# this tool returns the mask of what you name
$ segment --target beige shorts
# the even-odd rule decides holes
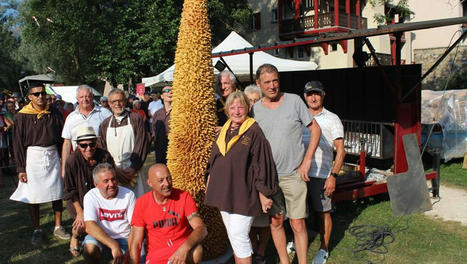
[[[279,176],[279,186],[281,191],[278,192],[272,197],[273,201],[273,205],[270,211],[270,215],[275,215],[280,214],[286,212],[286,216],[291,219],[300,219],[308,217],[307,210],[307,206],[306,202],[307,198],[307,184],[302,179],[299,174],[295,174],[288,176]]]

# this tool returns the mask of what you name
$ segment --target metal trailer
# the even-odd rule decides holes
[[[325,107],[336,113],[343,120],[344,130],[344,142],[347,154],[346,161],[351,160],[356,166],[337,177],[337,185],[332,201],[353,200],[388,192],[386,177],[408,171],[408,167],[402,139],[404,135],[415,133],[420,147],[421,117],[421,81],[433,71],[452,49],[464,39],[467,34],[465,30],[460,38],[455,41],[427,72],[421,77],[421,65],[401,65],[401,38],[403,32],[450,25],[467,23],[467,17],[453,18],[412,23],[396,24],[365,30],[354,30],[347,33],[323,35],[243,49],[213,54],[213,57],[222,57],[246,53],[250,53],[250,82],[253,82],[253,52],[305,45],[313,45],[352,39],[356,39],[354,58],[371,57],[367,53],[362,56],[362,46],[366,44],[377,67],[364,67],[364,63],[356,61],[358,68],[324,70],[301,72],[280,72],[281,90],[302,95],[302,87],[308,80],[320,80],[327,87],[326,94]],[[381,66],[372,46],[367,37],[391,33],[396,39],[396,60],[393,66]],[[434,159],[435,170],[425,175],[427,180],[432,180],[432,192],[434,196],[439,196],[439,156]],[[375,171],[384,177],[368,177]]]

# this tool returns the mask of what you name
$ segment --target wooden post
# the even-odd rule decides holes
[[[334,0],[334,26],[339,26],[339,0]]]
[[[467,169],[467,151],[464,156],[463,167],[461,168],[466,169]]]
[[[314,2],[314,28],[318,28],[318,4],[319,6],[318,0],[313,0]]]

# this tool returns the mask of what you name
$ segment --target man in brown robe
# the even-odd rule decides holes
[[[70,236],[61,225],[61,220],[63,207],[62,202],[63,191],[60,164],[59,149],[62,145],[61,132],[63,125],[62,114],[56,109],[47,105],[45,98],[46,95],[45,88],[42,84],[34,84],[29,89],[28,96],[30,103],[22,108],[16,116],[15,122],[13,143],[19,181],[17,189],[12,195],[10,199],[28,204],[34,229],[31,244],[36,245],[42,241],[42,230],[40,229],[39,204],[51,201],[54,213],[55,227],[53,235],[61,239],[69,239]]]
[[[83,210],[83,199],[85,194],[94,187],[92,172],[96,165],[100,163],[108,163],[115,166],[112,156],[105,150],[97,147],[97,137],[92,126],[83,126],[78,128],[76,138],[77,146],[77,150],[70,155],[66,161],[65,166],[65,180],[64,200],[70,200],[73,207],[68,209],[74,220],[72,226],[72,238],[70,242],[70,253],[74,256],[78,256],[79,252],[78,239],[79,235],[85,234],[85,230]]]
[[[109,102],[113,115],[104,120],[101,124],[99,130],[99,144],[111,154],[117,167],[121,169],[123,173],[120,179],[120,184],[132,187],[137,197],[141,196],[149,189],[145,183],[146,177],[140,170],[143,165],[149,150],[149,134],[144,128],[144,123],[143,119],[140,115],[127,111],[125,107],[127,103],[127,99],[125,93],[119,89],[112,89],[109,94]]]

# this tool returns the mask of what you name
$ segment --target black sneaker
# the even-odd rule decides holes
[[[42,230],[40,229],[36,229],[35,231],[34,229],[33,235],[31,241],[32,245],[36,246],[40,244],[42,241]]]

